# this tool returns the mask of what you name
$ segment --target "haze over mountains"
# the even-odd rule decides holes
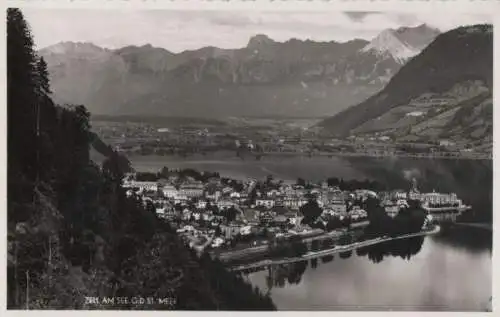
[[[89,43],[61,43],[43,49],[38,53],[46,59],[56,102],[84,104],[93,114],[187,116],[210,117],[251,116],[319,117],[331,115],[363,101],[370,96],[380,91],[405,63],[433,41],[440,31],[425,25],[412,28],[405,27],[394,30],[385,30],[371,41],[356,39],[343,43],[303,41],[294,39],[281,43],[261,34],[251,38],[246,47],[238,49],[224,49],[209,47],[177,54],[149,45],[139,47],[130,46],[115,50],[105,49]]]
[[[492,101],[493,81],[493,25],[475,25],[455,29],[440,35],[417,56],[410,60],[391,80],[383,90],[363,102],[321,122],[320,126],[335,134],[342,135],[354,134],[388,136],[398,140],[431,141],[446,139],[471,145],[475,142],[491,146],[493,126],[493,105]]]

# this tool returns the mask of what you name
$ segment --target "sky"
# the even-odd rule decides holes
[[[294,38],[305,40],[342,42],[358,38],[369,40],[385,29],[406,26],[416,26],[424,23],[444,31],[463,25],[479,23],[492,23],[492,18],[484,15],[463,15],[450,12],[445,17],[441,14],[420,13],[366,12],[305,12],[237,11],[183,11],[161,10],[106,10],[88,9],[84,10],[25,8],[23,12],[32,29],[36,46],[40,49],[63,41],[90,42],[105,48],[118,48],[129,45],[142,45],[149,44],[175,52],[197,49],[206,46],[214,46],[222,48],[238,48],[246,46],[250,37],[259,34],[265,34],[274,40],[282,42]]]

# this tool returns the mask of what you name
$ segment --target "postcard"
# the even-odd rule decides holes
[[[468,1],[407,3],[399,1],[325,3],[321,2],[206,2],[110,1],[101,7],[94,1],[10,1],[6,7],[6,225],[6,294],[8,310],[328,311],[480,312],[493,311],[493,118],[495,1],[472,4]]]

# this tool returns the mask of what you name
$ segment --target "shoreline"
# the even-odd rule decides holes
[[[240,271],[257,267],[271,265],[292,263],[312,259],[323,256],[332,255],[338,253],[351,251],[360,248],[391,241],[435,234],[439,233],[441,229],[439,225],[435,225],[433,229],[404,235],[396,237],[385,237],[368,240],[361,242],[357,242],[347,245],[341,246],[337,246],[333,248],[319,251],[309,252],[299,257],[281,259],[279,260],[265,260],[250,264],[234,266],[228,268],[232,271]]]
[[[493,230],[493,226],[486,223],[473,223],[461,222],[457,222],[453,224],[456,226],[463,227],[475,228],[490,231],[492,232]]]
[[[269,158],[320,158],[324,159],[341,158],[362,158],[395,159],[401,158],[414,159],[427,159],[450,160],[468,160],[475,161],[492,160],[492,156],[483,154],[473,155],[455,155],[447,156],[443,155],[401,154],[394,155],[383,154],[357,153],[335,153],[323,152],[310,155],[306,153],[294,152],[276,152],[250,153],[244,154],[243,157],[232,156],[233,152],[223,150],[213,152],[206,155],[202,155],[198,153],[184,157],[184,156],[172,154],[166,155],[140,155],[132,153],[125,154],[130,160],[134,168],[134,159],[138,162],[146,162],[160,158],[166,162],[164,163],[183,161],[194,163],[208,163],[212,162],[219,163],[226,163],[232,161],[266,161],[266,157]],[[228,153],[231,155],[225,155],[219,156],[216,154]],[[259,155],[260,159],[256,159]]]

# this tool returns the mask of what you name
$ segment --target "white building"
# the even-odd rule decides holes
[[[157,182],[143,181],[137,181],[131,180],[133,181],[127,181],[123,182],[122,187],[127,188],[139,188],[140,191],[156,191],[158,190],[158,186]]]
[[[196,207],[196,208],[201,209],[205,209],[207,205],[207,201],[205,200],[199,200],[198,202],[197,200]]]
[[[249,235],[251,232],[251,226],[244,226],[246,227],[242,227],[240,230],[240,234],[243,235]]]
[[[432,203],[436,204],[451,203],[458,203],[460,202],[457,197],[458,196],[454,193],[448,194],[440,193],[432,192],[434,193],[430,193],[420,194],[420,200],[424,202]]]
[[[236,192],[233,192],[230,194],[230,198],[239,198],[241,197],[240,193]]]
[[[275,189],[271,190],[266,193],[267,197],[275,197],[281,193],[277,190],[273,190]]]
[[[222,194],[229,194],[233,192],[233,188],[229,187],[224,187],[222,190]]]
[[[295,210],[299,209],[301,206],[305,205],[308,201],[307,199],[301,198],[297,198],[285,197],[283,200],[283,206]]]
[[[345,202],[343,201],[334,201],[327,206],[336,213],[344,213],[347,211],[347,207]]]
[[[399,199],[407,199],[408,197],[407,198],[407,193],[403,191],[396,191],[398,192],[394,192],[394,195],[393,193],[394,198]]]
[[[221,200],[217,202],[217,206],[220,210],[221,209],[229,208],[235,205],[235,203],[229,200]]]
[[[165,185],[164,187],[163,185],[162,191],[165,197],[169,198],[173,198],[180,192],[174,187],[176,186],[170,185]]]
[[[174,204],[180,204],[184,203],[190,199],[185,195],[179,194],[174,197]]]
[[[182,220],[189,220],[191,218],[192,212],[188,209],[187,208],[182,211]]]
[[[212,194],[205,194],[205,196],[206,198],[216,202],[219,201],[219,200],[222,195],[223,194],[219,191],[216,191]]]
[[[274,207],[275,203],[275,201],[271,199],[256,199],[256,203],[255,201],[256,206],[263,206],[267,208],[271,208]]]
[[[182,185],[179,190],[179,193],[188,197],[189,198],[202,197],[203,195],[204,189],[203,191],[203,186],[195,185]]]
[[[216,237],[212,242],[211,247],[215,248],[219,247],[224,243],[224,239],[220,238],[221,237]]]
[[[201,213],[197,212],[193,212],[192,215],[196,221],[200,220],[201,216]]]

